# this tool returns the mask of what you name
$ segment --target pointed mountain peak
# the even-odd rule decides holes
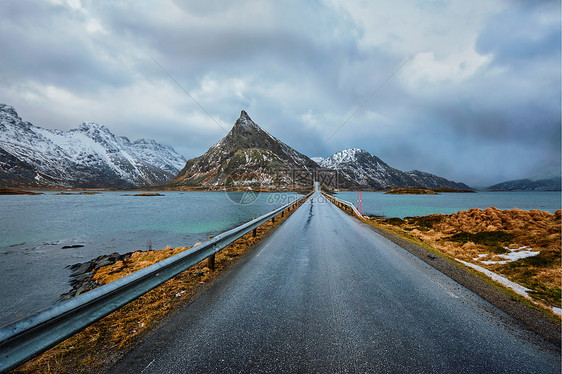
[[[243,109],[241,114],[228,134],[212,147],[220,147],[224,150],[227,149],[235,151],[240,149],[255,148],[273,149],[270,147],[277,147],[275,144],[279,142],[255,123]]]
[[[359,154],[371,154],[365,150],[358,148],[350,148],[342,151],[341,152],[341,153],[345,153],[352,156]]]
[[[83,122],[79,127],[78,129],[83,132],[96,131],[96,130],[101,132],[110,133],[109,129],[105,126],[97,123],[95,122]]]
[[[357,156],[360,155],[369,156],[373,156],[368,152],[359,148],[348,148],[350,149],[345,149],[341,151],[337,152],[324,161],[328,160],[332,163],[336,163],[339,164],[349,162],[357,162]]]
[[[201,156],[187,161],[186,166],[174,180],[171,185],[176,186],[189,185],[224,186],[229,177],[236,177],[238,185],[253,185],[261,183],[268,185],[274,185],[280,183],[286,186],[290,184],[303,184],[305,179],[311,183],[312,176],[307,177],[304,171],[310,172],[319,166],[307,157],[271,135],[256,124],[245,111],[241,111],[240,116],[228,134]],[[303,171],[303,180],[297,181],[291,173],[284,175],[291,170]]]
[[[21,121],[21,116],[20,118],[14,107],[6,104],[0,104],[0,112],[5,113]]]
[[[256,124],[244,110],[242,110],[240,116],[236,122],[233,128],[234,129],[238,127],[240,127],[246,130],[253,130],[257,129],[261,130],[261,128]]]

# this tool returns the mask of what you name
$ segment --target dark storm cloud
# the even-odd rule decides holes
[[[187,157],[197,157],[229,130],[242,109],[273,135],[309,156],[325,156],[347,147],[362,147],[395,167],[407,170],[420,169],[471,184],[486,185],[510,179],[559,173],[560,165],[560,37],[559,2],[417,2],[408,0],[363,2],[358,0],[298,2],[210,1],[111,2],[70,0],[32,1],[7,1],[0,16],[0,101],[14,105],[22,117],[37,125],[54,128],[72,128],[87,119],[104,123],[117,134],[135,138],[146,137],[171,145]],[[380,86],[410,55],[414,59],[381,90]],[[214,118],[210,119],[182,89],[186,89]],[[362,103],[361,109],[338,131],[336,131]]]
[[[545,22],[545,16],[560,13],[559,2],[553,1],[526,1],[524,2],[516,2],[517,6],[507,9],[491,18],[486,28],[477,40],[477,50],[485,54],[491,53],[494,57],[493,64],[513,66],[521,63],[525,64],[537,58],[555,59],[559,55],[560,37],[560,23]]]
[[[87,91],[109,86],[118,86],[126,84],[131,80],[124,69],[108,60],[103,63],[103,56],[108,52],[95,39],[85,38],[79,29],[88,27],[82,16],[62,7],[29,1],[9,1],[3,5],[3,16],[0,25],[0,43],[2,50],[0,57],[0,77],[5,84],[16,83],[26,80],[33,80],[71,89]]]
[[[352,23],[336,19],[334,14],[325,9],[303,10],[309,7],[296,2],[287,2],[282,5],[271,4],[261,11],[252,6],[253,2],[242,2],[245,6],[231,4],[221,9],[214,4],[205,5],[195,2],[178,2],[173,13],[175,18],[182,22],[170,22],[167,16],[155,17],[150,14],[153,10],[141,5],[130,9],[126,7],[120,9],[113,6],[98,11],[115,32],[143,45],[150,52],[154,51],[172,67],[184,67],[178,74],[188,74],[198,70],[225,69],[230,72],[244,71],[250,68],[260,70],[265,67],[256,64],[265,64],[267,68],[287,69],[298,68],[318,69],[330,65],[329,61],[354,54],[354,38],[357,31]],[[335,29],[325,29],[328,23],[332,24]],[[299,7],[301,12],[294,12],[294,7]]]
[[[394,126],[400,128],[392,142],[373,141],[380,155],[394,166],[404,168],[419,168],[478,185],[485,185],[497,180],[560,174],[560,33],[559,6],[554,2],[544,2],[535,7],[535,2],[521,2],[509,7],[489,18],[476,39],[477,50],[489,60],[467,78],[459,81],[452,79],[418,85],[411,90],[396,90],[393,96],[402,95],[398,106],[390,110]],[[373,107],[382,113],[386,110],[375,103]],[[402,139],[397,138],[399,131],[408,134]],[[377,131],[372,131],[372,139],[376,139]],[[379,98],[379,103],[386,99]]]

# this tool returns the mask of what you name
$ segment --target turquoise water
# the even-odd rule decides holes
[[[277,194],[261,193],[252,204],[236,204],[246,197],[241,193],[209,192],[164,192],[162,197],[144,197],[128,196],[123,192],[105,192],[95,195],[57,195],[48,191],[42,195],[30,196],[26,195],[0,196],[0,326],[55,304],[61,294],[69,291],[69,271],[65,266],[80,262],[85,262],[104,254],[148,249],[149,241],[155,250],[167,247],[189,246],[272,210],[294,198],[296,194]],[[441,213],[447,214],[472,208],[486,208],[492,206],[502,209],[539,209],[553,212],[561,207],[561,192],[480,192],[472,194],[412,195],[387,195],[377,192],[363,192],[362,213],[395,217],[400,217]],[[337,197],[356,203],[357,192],[340,192]],[[79,244],[84,247],[65,249],[61,246]]]
[[[169,246],[180,246],[191,245],[194,240],[201,240],[215,233],[224,231],[265,213],[287,202],[288,197],[294,198],[295,194],[259,194],[257,200],[250,204],[235,204],[225,192],[165,192],[165,196],[149,197],[128,196],[122,192],[105,192],[94,195],[56,195],[50,192],[43,195],[0,196],[0,252],[7,247],[18,245],[32,246],[55,242],[62,244],[81,244],[92,243],[125,251],[144,249],[147,240],[151,240],[155,249]],[[126,241],[118,248],[112,243],[125,237]]]
[[[0,326],[26,316],[42,308],[48,307],[56,303],[61,294],[69,291],[69,270],[65,267],[75,263],[88,261],[101,255],[116,252],[123,253],[139,250],[147,250],[150,244],[153,250],[167,247],[190,246],[266,213],[297,197],[292,193],[262,193],[250,204],[238,204],[246,196],[242,193],[208,192],[163,192],[164,196],[147,197],[127,196],[128,192],[104,192],[93,195],[56,195],[52,192],[47,192],[42,195],[20,195],[0,196]],[[62,246],[78,244],[84,247],[62,249]]]
[[[385,194],[381,192],[362,192],[362,214],[404,218],[408,216],[421,216],[431,214],[450,214],[473,208],[485,209],[489,207],[495,207],[503,210],[517,208],[524,210],[536,209],[553,212],[561,208],[561,191],[533,192],[495,192],[481,191],[474,193],[445,193],[437,195],[405,195]],[[345,191],[336,193],[337,198],[344,199],[357,205],[357,192]]]

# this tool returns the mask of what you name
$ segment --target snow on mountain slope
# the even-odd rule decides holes
[[[142,139],[132,142],[128,138],[113,135],[107,127],[93,122],[85,122],[76,129],[65,131],[42,129],[22,120],[13,107],[0,103],[0,186],[59,186],[91,188],[96,187],[127,187],[163,185],[171,181],[171,186],[251,186],[255,185],[288,186],[306,186],[311,184],[315,175],[321,175],[324,170],[337,170],[338,188],[356,188],[383,189],[395,187],[450,187],[464,189],[470,188],[462,183],[452,182],[437,176],[415,170],[407,173],[391,167],[369,152],[356,148],[343,150],[326,159],[318,158],[312,160],[274,137],[262,129],[243,111],[228,135],[214,145],[202,156],[186,161],[171,148],[159,144],[152,140]]]
[[[390,188],[399,185],[411,185],[413,181],[402,172],[389,166],[377,157],[364,150],[355,148],[340,151],[327,158],[320,163],[320,167],[338,170],[338,178],[342,175],[360,185],[376,189],[381,189]]]
[[[387,164],[377,157],[364,150],[356,148],[351,148],[336,153],[320,162],[321,167],[329,169],[334,169],[338,171],[338,178],[341,175],[358,184],[367,187],[375,189],[384,189],[396,187],[423,187],[427,188],[444,187],[449,187],[463,189],[468,189],[469,187],[461,183],[452,182],[432,174],[416,171],[406,173],[391,167]]]
[[[409,176],[414,180],[421,186],[428,188],[434,188],[445,187],[463,190],[469,190],[472,188],[467,185],[463,183],[451,181],[433,174],[416,170],[405,173]]]
[[[68,131],[50,130],[34,126],[28,122],[22,121],[13,107],[4,104],[0,104],[0,175],[0,185],[53,186],[82,187],[127,187],[161,185],[170,181],[185,164],[185,159],[171,148],[163,146],[151,140],[140,139],[132,143],[125,137],[114,136],[107,127],[93,122],[84,123],[77,128]]]

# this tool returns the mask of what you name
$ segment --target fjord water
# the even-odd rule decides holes
[[[88,261],[101,255],[117,252],[122,253],[139,250],[147,250],[150,244],[153,250],[167,247],[190,246],[268,212],[296,197],[294,193],[260,193],[252,203],[241,204],[242,192],[174,192],[163,192],[164,196],[145,197],[127,196],[128,192],[104,192],[92,195],[57,195],[53,192],[47,192],[41,195],[20,195],[0,196],[0,326],[4,325],[55,304],[61,295],[70,290],[68,265]],[[76,248],[61,248],[70,245],[84,245]]]
[[[362,214],[371,215],[402,218],[410,216],[422,216],[432,214],[450,214],[474,208],[485,209],[489,207],[495,207],[502,210],[518,208],[524,210],[537,209],[553,213],[561,207],[561,191],[525,191],[503,192],[479,191],[475,193],[443,193],[436,195],[412,195],[386,194],[382,192],[362,192]],[[335,194],[339,198],[357,204],[358,192],[344,191]]]
[[[189,246],[263,214],[287,202],[294,194],[261,193],[252,204],[237,204],[243,193],[227,194],[223,192],[166,192],[160,197],[125,196],[126,192],[104,192],[94,195],[56,195],[52,191],[40,195],[0,196],[0,326],[55,304],[62,293],[69,292],[69,265],[90,260],[101,255],[116,252],[122,253],[147,249],[150,241],[154,250],[167,247]],[[415,195],[389,195],[379,192],[363,192],[362,210],[364,214],[383,215],[387,217],[400,217],[440,213],[447,214],[474,208],[496,207],[500,209],[538,209],[553,212],[561,207],[560,192],[481,192],[465,194]],[[337,197],[356,203],[357,192],[338,192]],[[62,249],[63,245],[83,244],[83,247]]]

